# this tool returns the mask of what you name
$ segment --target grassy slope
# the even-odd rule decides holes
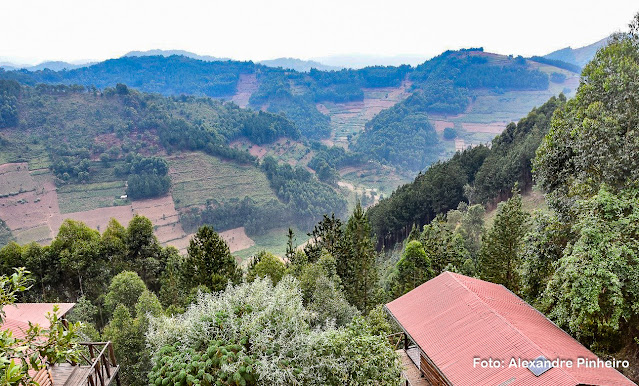
[[[529,113],[535,107],[542,105],[551,97],[565,92],[567,97],[573,96],[579,84],[579,75],[548,65],[532,62],[528,62],[534,67],[550,75],[554,72],[560,73],[566,76],[566,80],[561,83],[550,82],[549,89],[542,91],[509,91],[501,93],[485,90],[479,90],[474,92],[476,96],[466,112],[455,116],[447,115],[430,115],[433,124],[437,125],[435,121],[441,121],[440,127],[455,127],[459,139],[463,140],[466,146],[488,143],[510,122],[515,122]],[[450,158],[455,152],[454,141],[446,141],[441,137],[447,144],[447,150],[439,158],[444,159]]]
[[[536,210],[547,211],[548,207],[545,201],[543,194],[535,188],[532,190],[522,195],[522,209],[526,212],[532,214]],[[493,208],[485,213],[484,220],[486,229],[489,229],[492,225],[496,216],[497,212],[497,208]]]
[[[239,251],[233,253],[233,255],[240,258],[243,262],[247,262],[249,258],[262,250],[266,250],[276,255],[281,257],[285,255],[288,238],[288,227],[282,228],[274,229],[263,235],[251,237],[255,241],[255,245],[247,249]],[[308,238],[306,233],[294,227],[293,228],[295,235],[295,241],[296,245],[302,245]]]

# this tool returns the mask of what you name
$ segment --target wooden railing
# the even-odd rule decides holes
[[[403,344],[404,342],[405,336],[403,332],[399,332],[387,336],[387,338],[391,346],[394,350],[398,350],[399,348],[403,348]]]
[[[88,352],[89,357],[81,353],[81,357],[90,367],[85,379],[79,383],[79,385],[94,386],[109,386],[115,380],[117,386],[120,386],[119,373],[119,367],[116,360],[112,344],[109,340],[109,342],[83,342],[79,344],[85,346]],[[85,364],[81,364],[83,367]]]

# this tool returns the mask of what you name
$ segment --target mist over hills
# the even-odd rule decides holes
[[[10,62],[0,62],[0,67],[7,71],[18,70],[22,69],[30,71],[38,71],[47,69],[53,71],[71,70],[79,68],[86,67],[97,63],[95,62],[76,63],[72,63],[61,61],[46,61],[36,65],[28,65],[18,64]]]
[[[201,55],[191,52],[183,50],[171,50],[151,49],[153,50],[139,51],[130,51],[121,57],[132,57],[155,56],[160,56],[167,57],[177,55],[199,60],[212,62],[215,61],[226,61],[231,60],[230,58],[218,57],[207,55]]]
[[[334,71],[342,69],[360,69],[373,66],[392,66],[409,65],[414,67],[430,59],[422,54],[386,56],[370,54],[339,54],[312,58],[308,60],[290,57],[254,61],[268,67],[279,68],[301,72],[309,72],[312,68],[323,71]],[[586,46],[577,48],[567,47],[552,52],[543,56],[543,58],[560,61],[582,67],[593,58],[597,50],[605,45],[610,37],[606,37],[596,42]],[[98,61],[90,61],[73,63],[57,60],[45,61],[36,65],[30,65],[18,63],[6,59],[0,62],[0,67],[7,71],[22,69],[30,71],[38,71],[48,69],[54,71],[71,70],[86,67],[100,62]],[[141,51],[130,51],[120,57],[135,57],[158,56],[169,57],[175,55],[208,62],[225,61],[236,61],[232,58],[198,54],[190,51],[176,49],[172,50],[153,49]]]
[[[287,69],[296,71],[301,72],[308,72],[312,69],[315,69],[323,71],[336,71],[345,68],[341,66],[333,66],[324,64],[317,61],[309,60],[303,60],[295,58],[275,58],[277,59],[265,60],[259,61],[260,64],[270,67]]]
[[[341,55],[335,55],[313,58],[311,59],[331,66],[346,68],[359,69],[371,66],[394,66],[407,65],[416,66],[424,62],[429,58],[423,55],[406,55],[384,56],[365,54],[345,54]]]
[[[577,65],[582,68],[593,58],[598,50],[606,45],[610,38],[609,36],[589,45],[577,48],[567,47],[550,53],[544,56],[544,58],[561,61]]]

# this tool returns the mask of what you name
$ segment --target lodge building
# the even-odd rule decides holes
[[[400,345],[404,347],[399,351],[404,363],[404,376],[407,385],[415,386],[422,385],[493,385],[497,386],[534,385],[563,386],[594,385],[606,386],[623,385],[636,385],[613,367],[608,367],[605,361],[599,358],[534,308],[503,286],[450,272],[445,272],[386,305],[385,309],[403,330]],[[613,362],[618,366],[623,362]]]

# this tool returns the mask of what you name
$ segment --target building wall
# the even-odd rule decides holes
[[[452,384],[441,374],[437,368],[428,358],[423,352],[421,352],[420,359],[420,371],[424,374],[424,378],[433,386],[448,386]]]

